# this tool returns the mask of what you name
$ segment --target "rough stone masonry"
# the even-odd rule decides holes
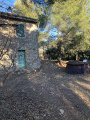
[[[35,19],[24,17],[16,15],[13,15],[9,13],[4,13],[0,12],[0,70],[4,70],[2,69],[12,67],[15,69],[22,69],[20,68],[28,69],[35,69],[40,68],[40,63],[38,47],[38,21]]]

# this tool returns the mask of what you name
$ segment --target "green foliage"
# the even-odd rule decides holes
[[[57,59],[58,57],[57,51],[58,52],[57,48],[53,47],[51,49],[50,47],[47,51],[46,49],[46,53],[48,57],[48,59]]]
[[[45,46],[46,44],[46,42],[42,40],[43,41],[39,41],[39,47]]]
[[[45,27],[48,20],[48,15],[50,10],[48,9],[50,8],[43,5],[35,4],[36,3],[32,0],[33,1],[25,0],[27,1],[23,0],[17,0],[14,5],[15,9],[14,8],[13,13],[18,14],[22,16],[30,17],[33,18],[38,19],[39,23],[39,27],[44,28]]]
[[[86,59],[90,60],[90,50],[85,50],[87,51],[81,52],[79,54],[80,60]]]
[[[20,15],[28,17],[32,17],[33,18],[38,19],[38,14],[41,15],[42,14],[41,11],[41,6],[35,6],[34,2],[30,2],[28,1],[24,2],[27,4],[24,4],[21,0],[17,0],[14,5],[15,6],[15,10],[13,12]]]
[[[58,49],[56,47],[52,47],[48,49],[47,49],[45,53],[47,57],[48,56],[49,59],[58,59],[59,58]],[[64,60],[75,60],[76,58],[76,54],[74,53],[69,52],[71,51],[67,51],[65,52],[61,55],[61,59]],[[79,60],[87,59],[90,60],[90,50],[85,50],[87,51],[81,52],[78,53],[79,57]]]
[[[43,41],[42,40],[48,39],[49,34],[48,33],[48,32],[39,31],[38,38],[39,41]]]
[[[89,48],[90,46],[90,34],[89,36],[90,30],[90,21],[89,23],[90,19],[89,20],[90,16],[90,10],[89,3],[90,1],[88,0],[68,0],[64,1],[59,0],[55,1],[55,4],[53,4],[52,8],[51,21],[53,25],[53,27],[57,28],[57,38],[58,44],[57,42],[57,47],[59,51],[58,51],[60,56],[66,52],[67,50],[70,53],[76,53],[82,51],[82,52]],[[62,33],[60,37],[59,31],[60,32]]]
[[[44,28],[46,26],[48,18],[47,15],[41,14],[42,15],[38,15],[38,19],[40,22],[39,26],[40,28]]]

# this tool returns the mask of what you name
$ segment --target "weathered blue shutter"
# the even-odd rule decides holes
[[[16,33],[18,37],[24,37],[24,25],[22,24],[17,24],[16,27]]]
[[[23,50],[18,50],[18,68],[25,68],[25,51]]]

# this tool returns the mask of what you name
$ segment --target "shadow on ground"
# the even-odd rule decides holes
[[[72,75],[66,74],[62,68],[56,66],[52,63],[49,61],[42,61],[42,66],[40,70],[38,71],[33,71],[19,72],[14,74],[10,77],[8,79],[4,85],[3,88],[0,88],[0,120],[49,120],[90,120],[90,75]],[[59,111],[62,110],[65,112],[63,114]]]

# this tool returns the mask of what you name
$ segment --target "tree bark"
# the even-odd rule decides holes
[[[60,35],[59,34],[60,30],[60,26],[59,24],[57,30],[58,28],[58,37],[59,45],[57,45],[58,47],[58,61],[60,65],[62,65],[61,56],[61,42],[59,40]]]
[[[77,51],[76,54],[76,60],[79,60],[79,56]]]
[[[45,58],[44,55],[44,44],[43,47],[43,60]]]

